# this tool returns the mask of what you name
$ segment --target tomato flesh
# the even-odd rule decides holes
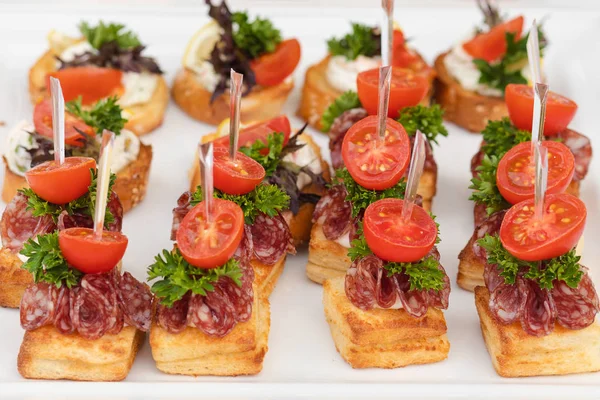
[[[523,28],[524,18],[520,16],[511,20],[498,25],[487,32],[479,34],[469,41],[463,44],[463,48],[469,55],[475,59],[483,59],[489,62],[495,61],[504,55],[507,49],[506,37],[506,33],[510,32],[515,34],[515,40],[519,39]]]
[[[84,145],[81,140],[85,138],[78,132],[78,130],[91,137],[95,136],[94,130],[76,117],[71,114],[65,112],[65,143],[69,145],[80,147]],[[36,132],[42,136],[52,139],[53,137],[52,107],[50,99],[45,99],[36,105],[34,111],[34,124]]]
[[[534,200],[530,199],[514,205],[506,214],[502,223],[500,231],[500,240],[507,251],[517,258],[527,261],[538,261],[545,260],[560,256],[574,248],[583,233],[587,212],[585,204],[576,197],[566,193],[547,195],[543,206],[543,215],[540,221],[534,217]]]
[[[66,229],[59,232],[59,246],[68,264],[82,272],[94,274],[107,272],[113,269],[119,262],[125,253],[128,243],[128,238],[120,232],[103,231],[100,239],[96,239],[93,229],[87,228],[76,227]]]
[[[409,138],[402,125],[391,118],[387,118],[385,137],[381,142],[376,136],[376,126],[378,122],[378,116],[368,116],[357,123],[350,128],[344,138],[342,146],[342,157],[349,172],[356,182],[367,189],[382,190],[392,187],[399,182],[408,166],[410,158]]]
[[[25,173],[27,182],[31,188],[38,196],[47,201],[54,204],[60,205],[68,203],[82,196],[88,192],[88,188],[91,183],[91,176],[90,169],[96,169],[96,163],[93,158],[83,157],[67,157],[61,166],[53,160],[42,163]]]
[[[532,130],[532,126],[534,102],[534,93],[532,87],[522,84],[510,84],[506,86],[505,95],[505,99],[511,121],[517,128],[530,131]],[[547,136],[552,136],[566,129],[574,117],[578,107],[574,101],[553,92],[549,92],[547,96],[546,109],[546,113],[543,133]]]
[[[402,108],[417,105],[425,96],[429,89],[429,83],[426,77],[421,74],[417,74],[411,70],[402,68],[392,67],[392,72],[389,103],[388,110],[388,117],[392,118],[396,118]],[[357,77],[358,96],[363,107],[367,111],[369,115],[376,115],[378,111],[379,85],[379,68],[360,72]]]
[[[241,195],[251,192],[264,179],[266,174],[264,169],[258,162],[242,153],[237,152],[235,161],[230,160],[228,150],[223,147],[216,147],[214,150],[214,186],[223,192],[234,195]]]
[[[204,202],[201,202],[189,211],[182,221],[176,235],[177,245],[184,259],[194,266],[207,269],[220,267],[232,257],[242,239],[244,223],[244,215],[242,209],[236,204],[230,201],[214,198],[211,220],[207,221]]]
[[[50,77],[56,77],[60,82],[65,102],[74,100],[81,96],[83,105],[89,105],[109,96],[120,96],[124,90],[122,83],[122,78],[123,72],[117,69],[94,67],[75,67],[71,68],[67,68],[50,73],[46,77],[46,84],[50,94]]]
[[[250,147],[256,140],[262,140],[266,145],[268,136],[275,132],[282,133],[284,134],[284,146],[288,143],[291,132],[291,125],[289,120],[286,115],[281,115],[270,120],[259,122],[251,125],[240,130],[238,141],[238,149],[241,147]],[[220,146],[229,147],[229,136],[224,136],[213,141],[215,147]]]
[[[405,222],[402,218],[403,200],[390,198],[377,201],[368,206],[364,213],[363,226],[364,234],[367,244],[374,254],[386,261],[399,262],[412,262],[420,260],[433,248],[437,237],[437,226],[427,211],[418,206],[414,206],[409,220]]]
[[[499,163],[496,178],[498,188],[503,197],[512,205],[534,197],[535,169],[531,147],[531,142],[524,142],[514,147],[503,156]],[[546,148],[548,153],[547,163],[548,167],[547,194],[561,193],[565,191],[571,182],[574,172],[574,156],[568,147],[561,143],[553,141],[543,141],[542,146]]]
[[[281,83],[289,76],[293,73],[299,62],[301,57],[301,50],[299,41],[296,39],[288,39],[279,44],[273,53],[267,53],[250,62],[251,68],[254,73],[257,84],[264,86],[273,86]]]

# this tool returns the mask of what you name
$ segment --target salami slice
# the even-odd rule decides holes
[[[268,265],[273,265],[287,253],[295,253],[291,233],[287,224],[281,214],[271,217],[261,213],[256,217],[254,222],[250,228],[252,236],[254,256],[261,262]]]
[[[482,164],[484,156],[484,153],[481,149],[472,157],[471,161],[470,166],[472,177],[476,177],[478,175],[477,168]]]
[[[215,290],[209,293],[204,297],[197,294],[193,294],[190,300],[187,319],[189,325],[197,328],[209,336],[223,337],[232,330],[236,322],[233,306],[228,297],[218,286],[215,286]]]
[[[177,202],[177,206],[172,210],[173,218],[170,240],[176,240],[176,234],[181,222],[187,214],[193,207],[191,203],[192,197],[192,192],[186,191],[178,198]]]
[[[488,215],[486,209],[486,205],[482,203],[476,203],[474,206],[473,217],[474,215],[474,227],[478,227],[487,219]]]
[[[88,274],[83,277],[80,284],[83,289],[90,292],[97,300],[102,302],[106,315],[106,333],[113,334],[117,334],[122,330],[123,324],[123,314],[120,309],[117,298],[115,278],[115,270],[110,272],[99,274]]]
[[[6,207],[2,215],[0,222],[2,245],[16,254],[22,249],[23,245],[28,239],[36,237],[38,235],[48,233],[54,231],[55,225],[51,217],[47,215],[42,217],[34,217],[30,210],[27,209],[28,197],[21,193],[17,193]]]
[[[132,276],[129,272],[125,272],[117,284],[117,293],[119,306],[123,313],[124,317],[126,323],[142,331],[146,332],[150,330],[152,312],[153,298],[152,294],[148,286],[140,282]]]
[[[473,252],[478,259],[483,263],[487,263],[487,252],[479,245],[477,241],[482,238],[487,234],[492,235],[496,235],[499,233],[500,229],[506,210],[502,210],[492,214],[483,221],[475,230],[472,237],[472,248]]]
[[[76,213],[71,215],[65,210],[60,213],[57,220],[57,229],[62,231],[63,230],[75,227],[93,228],[93,219],[88,215],[78,214]]]
[[[346,200],[347,193],[345,188],[341,185],[336,185],[334,191],[331,192],[332,202],[324,213],[324,219],[322,222],[322,227],[325,237],[330,240],[336,240],[351,230],[352,218],[352,204]]]
[[[396,279],[392,276],[388,277],[387,271],[383,268],[379,268],[377,276],[377,280],[375,294],[375,299],[378,306],[382,308],[389,308],[395,304],[397,298],[397,294],[398,290]]]
[[[574,156],[575,162],[575,169],[573,179],[573,181],[580,181],[587,175],[592,155],[592,150],[591,143],[589,138],[575,131],[568,129],[566,129],[553,138],[564,143],[570,149]]]
[[[523,330],[530,335],[539,337],[548,335],[554,330],[556,315],[556,310],[554,302],[548,290],[542,289],[536,283],[526,279],[519,279],[518,283],[519,287],[528,286],[526,302],[520,320]],[[522,295],[524,290],[520,288]]]
[[[187,320],[189,307],[190,297],[189,293],[182,298],[174,303],[171,307],[167,307],[161,304],[158,305],[158,324],[170,333],[175,334],[182,332],[186,328],[188,324]]]
[[[504,278],[500,275],[496,264],[490,264],[486,262],[484,269],[484,282],[490,293],[494,292],[497,287],[504,282]]]
[[[451,287],[450,280],[445,270],[440,263],[437,268],[444,273],[444,285],[442,289],[438,291],[432,289],[428,290],[428,305],[440,309],[447,309],[449,305],[449,296],[451,291]],[[438,254],[438,262],[439,260],[439,252]]]
[[[527,289],[525,286],[525,291],[521,290],[517,284],[511,285],[502,282],[491,292],[489,302],[489,308],[492,315],[497,321],[503,324],[510,324],[519,319],[522,313],[527,296]]]
[[[106,226],[107,230],[115,232],[121,232],[122,228],[123,214],[123,207],[121,202],[116,192],[112,191],[107,203],[107,209],[110,210],[114,218],[114,221]]]
[[[427,291],[414,290],[410,290],[409,276],[403,273],[395,275],[398,287],[398,296],[406,312],[412,316],[418,318],[422,317],[427,313],[430,300]]]
[[[335,119],[330,129],[329,134],[330,139],[329,143],[332,165],[334,169],[342,168],[344,164],[341,152],[344,137],[347,132],[354,124],[363,119],[368,115],[365,109],[361,108],[354,108],[344,112]]]
[[[252,258],[253,254],[253,240],[251,230],[248,225],[244,225],[244,233],[241,241],[233,256],[240,264],[248,264]]]
[[[236,285],[230,278],[221,278],[217,284],[220,288],[227,296],[233,307],[233,316],[237,322],[246,322],[252,317],[253,295],[252,287],[250,284],[250,292],[248,292],[248,288],[243,285],[241,287]]]
[[[551,294],[555,304],[557,315],[557,320],[559,324],[568,329],[582,329],[590,325],[594,322],[596,314],[600,311],[598,303],[598,296],[589,275],[585,273],[580,282],[577,288],[571,288],[563,281],[554,280],[554,284]]]
[[[353,305],[364,310],[370,310],[376,305],[376,291],[379,272],[383,266],[383,261],[374,255],[370,255],[354,261],[347,272],[345,279],[345,292],[347,297]]]
[[[65,286],[62,286],[58,291],[58,292],[53,323],[57,330],[63,334],[70,334],[74,332],[74,328],[71,319],[71,290]]]
[[[102,337],[113,324],[109,323],[111,318],[105,304],[105,299],[99,296],[96,291],[90,291],[82,286],[75,289],[72,296],[73,306],[71,317],[74,329],[83,337],[87,339],[94,340]],[[88,275],[83,278],[85,280]]]
[[[55,306],[57,302],[58,292],[55,286],[41,282],[39,283],[30,285],[24,292],[20,306],[20,322],[23,329],[28,330],[34,330],[45,325],[53,323],[55,312]]]

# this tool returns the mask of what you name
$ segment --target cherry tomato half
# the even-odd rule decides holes
[[[523,28],[524,18],[520,16],[516,18],[493,27],[490,31],[479,34],[469,41],[463,44],[463,49],[475,59],[482,59],[491,62],[503,56],[506,52],[507,48],[506,37],[506,33],[509,32],[516,34],[515,39],[519,39]]]
[[[87,228],[76,227],[66,229],[59,232],[59,246],[64,257],[70,265],[84,273],[100,273],[107,272],[114,268],[123,257],[125,253],[128,243],[128,238],[120,232],[103,231],[101,239],[96,239],[93,229]]]
[[[240,130],[238,142],[238,147],[250,147],[256,141],[260,139],[265,143],[267,143],[267,137],[274,132],[279,132],[284,134],[284,146],[288,143],[291,132],[291,125],[289,120],[286,115],[281,115],[270,120],[259,122],[251,125]],[[229,145],[229,136],[224,136],[213,141],[215,147],[219,146],[228,147]]]
[[[534,218],[534,199],[526,200],[511,207],[505,216],[500,229],[500,239],[506,250],[519,259],[527,261],[536,261],[545,260],[563,255],[575,247],[583,232],[587,213],[585,204],[575,196],[566,193],[547,195],[543,206],[543,215],[541,221]]]
[[[377,201],[368,206],[365,211],[363,223],[364,235],[368,245],[375,255],[386,261],[401,262],[413,262],[422,259],[434,246],[437,236],[437,226],[427,211],[418,206],[414,206],[409,220],[406,222],[402,220],[403,200],[390,198]]]
[[[389,105],[388,110],[388,117],[392,118],[396,118],[402,108],[417,105],[425,96],[429,89],[429,84],[426,78],[420,74],[417,74],[411,70],[407,69],[393,67],[392,72]],[[358,96],[362,105],[367,111],[369,115],[376,115],[378,110],[379,84],[379,68],[365,71],[358,74],[357,78]]]
[[[496,180],[498,188],[503,197],[512,205],[534,197],[535,167],[531,146],[531,142],[523,142],[514,147],[503,156],[498,165]],[[560,193],[564,192],[571,182],[574,172],[574,157],[570,149],[561,143],[553,141],[543,141],[542,146],[546,148],[548,153],[548,167],[547,194]]]
[[[120,95],[123,93],[122,76],[122,71],[117,69],[94,67],[76,67],[72,68],[67,68],[50,73],[46,77],[46,83],[49,94],[50,88],[49,78],[54,77],[60,80],[64,98],[66,102],[77,99],[81,95],[83,105],[89,105],[103,98],[115,95]]]
[[[506,86],[505,95],[505,99],[509,114],[511,120],[516,127],[520,129],[531,131],[532,127],[534,100],[533,88],[523,84],[510,84]],[[565,97],[550,91],[547,96],[546,113],[543,134],[549,136],[554,135],[566,129],[569,124],[572,120],[578,108],[575,102]]]
[[[216,147],[214,150],[214,186],[223,192],[234,195],[241,195],[251,192],[264,179],[266,174],[264,169],[258,162],[251,158],[240,152],[237,153],[235,161],[230,161],[228,149],[221,147]]]
[[[37,133],[41,135],[52,139],[53,137],[52,107],[50,99],[45,99],[36,105],[34,111],[34,125]],[[83,136],[76,130],[78,130],[89,136],[94,137],[95,133],[93,129],[74,116],[65,112],[65,143],[69,145],[80,147],[84,145],[80,140]]]
[[[190,210],[181,223],[176,235],[177,245],[184,259],[194,266],[207,269],[220,267],[232,257],[242,239],[244,224],[244,215],[242,209],[230,200],[214,199],[211,221],[207,221],[204,201],[200,203]]]
[[[59,205],[65,204],[78,198],[87,193],[91,180],[90,169],[96,169],[96,163],[93,158],[83,157],[67,157],[62,165],[57,164],[54,160],[45,162],[36,166],[26,173],[26,179],[29,185],[34,192],[43,199],[51,203]]]
[[[255,75],[256,81],[259,85],[268,86],[273,86],[279,84],[292,74],[300,61],[301,53],[300,45],[298,39],[288,39],[279,44],[273,53],[267,53],[250,62],[251,68]]]
[[[368,116],[352,126],[345,135],[342,146],[342,156],[344,163],[354,180],[359,184],[367,189],[382,190],[392,187],[399,182],[408,166],[410,158],[410,147],[408,135],[401,124],[391,118],[387,119],[385,136],[384,140],[380,142],[376,135],[377,116]]]

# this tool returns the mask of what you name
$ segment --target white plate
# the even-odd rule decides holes
[[[2,325],[0,345],[0,395],[85,395],[136,397],[155,397],[185,394],[194,396],[329,397],[379,396],[408,397],[472,395],[528,397],[577,396],[600,393],[600,374],[520,379],[502,379],[495,373],[482,340],[472,294],[455,286],[458,254],[472,233],[472,204],[469,200],[469,163],[481,138],[449,125],[450,137],[441,139],[435,154],[439,167],[438,193],[434,201],[434,211],[440,220],[442,241],[440,248],[443,263],[453,284],[449,310],[445,312],[451,349],[448,359],[442,363],[391,370],[352,370],[336,352],[323,314],[321,286],[311,283],[305,276],[306,250],[290,258],[271,300],[272,315],[269,348],[262,373],[253,377],[225,378],[193,378],[164,375],[156,369],[147,344],[141,350],[128,377],[123,384],[25,381],[16,371],[16,358],[23,333],[16,310],[0,310]],[[147,53],[157,57],[170,82],[178,69],[185,45],[196,29],[207,20],[204,7],[163,9],[156,5],[150,12],[132,8],[59,8],[51,12],[48,6],[40,5],[31,10],[17,6],[0,8],[0,121],[7,122],[0,130],[0,143],[4,144],[10,127],[21,118],[31,118],[32,109],[27,96],[27,70],[46,48],[45,36],[52,27],[75,35],[75,25],[82,19],[93,21],[98,19],[123,21],[136,32],[149,47]],[[170,247],[171,210],[181,192],[188,188],[187,173],[193,162],[193,150],[201,135],[211,132],[209,126],[191,120],[174,105],[170,103],[163,127],[143,139],[155,147],[147,199],[124,218],[124,231],[131,240],[123,265],[138,278],[144,280],[146,267],[160,250]],[[595,137],[599,80],[592,72],[597,68],[598,51],[581,56],[576,53],[585,43],[598,42],[599,13],[532,9],[512,9],[509,14],[525,13],[528,21],[550,14],[545,27],[553,46],[548,50],[545,65],[551,86],[579,102],[581,109],[573,126]],[[375,23],[380,15],[376,9],[261,9],[253,12],[271,16],[287,37],[293,36],[301,38],[303,53],[302,62],[295,75],[297,85],[286,107],[289,116],[295,113],[306,67],[325,56],[327,38],[348,32],[350,20]],[[415,46],[431,61],[436,54],[446,49],[482,19],[468,1],[469,8],[396,9],[396,17]],[[582,197],[588,204],[587,246],[584,261],[594,272],[599,268],[593,261],[600,259],[600,247],[594,244],[600,237],[599,219],[598,195],[600,170],[595,162],[582,186]],[[326,148],[326,136],[313,132],[318,142]],[[293,125],[298,129],[302,122],[293,116]]]

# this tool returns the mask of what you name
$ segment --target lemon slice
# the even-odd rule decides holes
[[[200,68],[203,63],[210,58],[210,55],[215,45],[220,38],[222,31],[216,20],[211,20],[211,21],[198,30],[190,40],[187,45],[182,62],[183,66],[192,70],[196,70]]]
[[[48,33],[47,38],[49,46],[53,53],[60,54],[69,47],[70,47],[79,42],[83,40],[77,39],[66,35],[53,29]]]

